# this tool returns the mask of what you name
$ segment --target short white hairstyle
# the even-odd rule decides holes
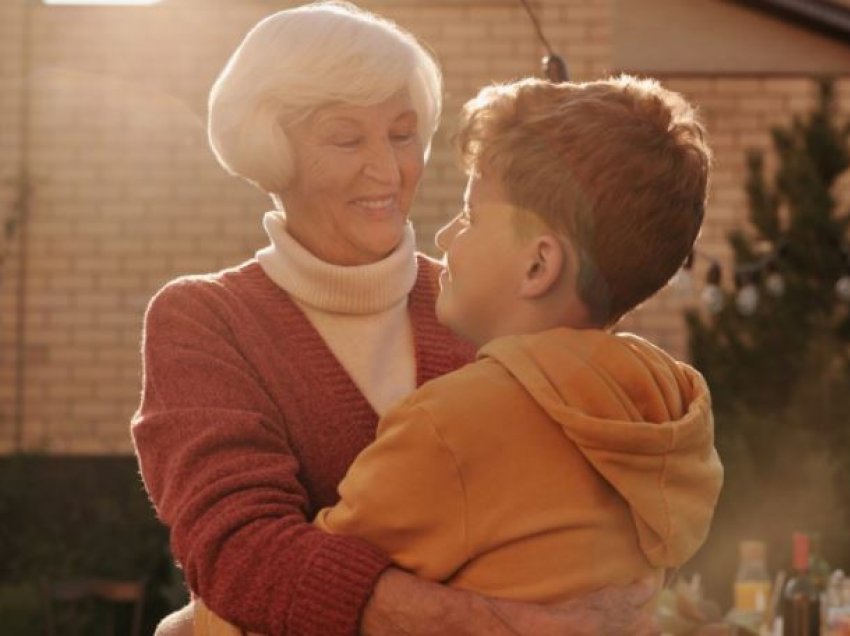
[[[285,128],[302,121],[318,108],[335,102],[363,106],[380,103],[400,90],[407,89],[418,117],[418,131],[427,161],[432,137],[438,125],[442,103],[442,79],[438,64],[413,35],[394,23],[346,2],[319,2],[275,13],[263,19],[250,30],[228,61],[212,87],[209,98],[208,138],[215,155],[227,172],[243,177],[269,194],[282,193],[292,177],[294,163]]]

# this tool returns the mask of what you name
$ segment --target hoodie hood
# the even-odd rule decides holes
[[[575,330],[563,328],[530,335],[502,337],[482,347],[479,358],[492,358],[506,369],[559,426],[601,476],[628,502],[641,547],[651,566],[668,568],[688,560],[705,540],[722,482],[722,468],[713,443],[713,421],[708,387],[700,374],[640,337],[630,334],[614,334],[597,330]]]

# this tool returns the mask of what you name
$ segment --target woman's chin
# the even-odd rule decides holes
[[[400,211],[395,207],[391,208],[364,209],[360,212],[367,220],[378,223],[396,223],[404,220],[404,217]]]
[[[364,243],[372,253],[380,259],[388,256],[392,253],[402,244],[404,237],[404,222],[400,223],[388,223],[380,227],[372,227],[367,229]]]

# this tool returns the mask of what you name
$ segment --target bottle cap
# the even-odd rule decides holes
[[[808,534],[801,532],[794,532],[792,536],[793,548],[793,555],[792,566],[799,571],[804,571],[808,570],[810,540]]]
[[[740,542],[739,551],[740,549],[740,560],[743,562],[764,562],[765,558],[765,544],[763,541],[753,540],[745,540]]]

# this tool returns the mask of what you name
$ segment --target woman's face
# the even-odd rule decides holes
[[[307,249],[324,261],[339,265],[361,265],[378,261],[394,250],[401,241],[412,201],[424,168],[423,145],[417,134],[417,115],[406,89],[375,105],[359,106],[336,104],[320,108],[305,120],[287,131],[292,145],[294,160],[294,174],[291,182],[281,195],[287,218],[287,231]]]

